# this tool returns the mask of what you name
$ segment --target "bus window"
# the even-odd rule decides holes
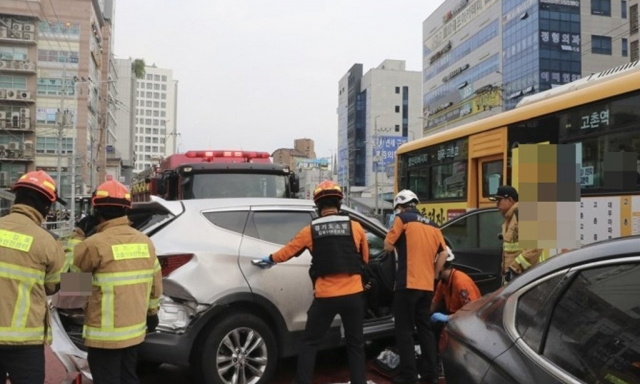
[[[421,168],[419,169],[415,169],[408,172],[408,188],[416,194],[418,198],[423,199],[428,198],[428,187],[427,178],[428,168]]]
[[[497,161],[488,161],[482,163],[482,198],[488,198],[496,193],[499,186],[503,184],[502,182],[503,178],[503,163],[502,159]]]
[[[431,190],[430,197],[434,199],[448,199],[466,197],[466,176],[467,162],[453,162],[455,163],[444,164],[431,167]]]

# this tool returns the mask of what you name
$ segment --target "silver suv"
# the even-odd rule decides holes
[[[306,312],[313,298],[313,288],[308,273],[311,258],[308,251],[286,263],[264,270],[251,262],[273,252],[287,242],[317,214],[313,202],[308,200],[258,198],[212,199],[169,201],[154,198],[153,202],[136,204],[130,215],[134,225],[152,238],[161,263],[164,277],[164,296],[161,300],[157,332],[148,335],[139,353],[142,360],[191,366],[195,376],[205,383],[270,383],[278,358],[295,355],[307,318]],[[367,234],[370,250],[370,262],[366,270],[376,286],[368,294],[369,305],[364,329],[365,337],[370,338],[392,335],[394,325],[390,311],[395,270],[394,260],[383,251],[383,240],[387,230],[380,224],[354,211],[344,209],[352,218],[361,223]],[[60,311],[65,327],[77,344],[81,342],[81,315],[75,311]],[[340,319],[336,317],[324,347],[336,347],[344,342]]]

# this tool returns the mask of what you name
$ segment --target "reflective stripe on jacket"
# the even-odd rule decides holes
[[[64,261],[63,250],[52,236],[41,227],[43,216],[29,205],[16,204],[11,209],[11,213],[0,219],[0,345],[36,345],[51,342],[51,330],[46,295],[55,293]]]
[[[62,270],[66,272],[70,271],[71,267],[73,264],[73,255],[74,257],[73,251],[76,245],[82,242],[85,238],[85,234],[81,229],[76,227],[73,232],[70,238],[66,240],[63,247],[65,254],[65,263]]]
[[[88,298],[85,310],[85,323],[83,329],[83,335],[87,347],[111,349],[118,349],[140,344],[144,339],[146,331],[146,317],[157,312],[159,299],[162,293],[162,275],[153,244],[148,237],[130,226],[127,216],[107,221],[99,225],[96,233],[79,244],[74,249],[74,262],[71,269],[75,272],[92,272],[92,295]]]
[[[517,209],[518,211],[518,203],[515,203],[505,215],[505,219],[502,225],[503,247],[503,254],[502,271],[505,275],[510,269],[515,273],[519,274],[538,263],[542,253],[542,249],[530,249],[522,250],[519,245],[518,224]]]

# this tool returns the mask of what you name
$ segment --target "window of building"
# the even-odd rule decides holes
[[[395,125],[395,132],[399,132],[400,130],[400,125]]]
[[[161,102],[161,108],[166,108],[166,102]]]
[[[154,81],[160,81],[160,75],[154,75]]]
[[[639,47],[640,45],[638,40],[636,40],[631,42],[630,47],[630,58],[631,62],[637,61],[640,60],[640,52]]]
[[[398,113],[400,112],[400,106],[396,105],[395,108],[395,112]]]
[[[70,63],[78,64],[78,57],[78,52],[72,51],[68,51],[48,50],[38,49],[38,61],[47,62]]]
[[[160,116],[159,115],[159,111],[155,110],[153,112],[153,116],[156,117]]]
[[[162,84],[161,86],[161,90],[166,91],[167,87],[166,84]]]
[[[28,48],[18,47],[0,46],[0,60],[28,60]]]
[[[146,83],[146,89],[152,89],[153,85],[152,83]]]
[[[157,137],[153,137],[152,139],[152,143],[156,144],[158,143],[158,139]],[[156,131],[158,130],[153,130]]]
[[[153,120],[150,119],[146,119],[145,122],[146,125],[151,125],[151,121]],[[149,129],[148,127],[147,129]]]
[[[39,21],[38,36],[49,35],[57,35],[76,36],[76,37],[80,35],[80,23],[60,22],[55,22]]]
[[[151,116],[152,115],[152,111],[150,110],[146,110],[146,116]]]
[[[154,103],[153,101],[153,107],[155,108],[159,108],[159,102],[155,101]]]
[[[166,93],[162,92],[164,93],[161,93],[161,99],[164,99],[162,100],[166,99]]]
[[[167,76],[163,75],[161,77],[163,82],[166,82],[167,80]]]
[[[629,10],[630,16],[629,20],[630,26],[630,34],[632,35],[638,33],[638,4],[633,4],[635,5],[630,6]]]
[[[151,106],[152,108],[152,101],[148,100],[146,102],[146,107],[150,108]]]
[[[591,14],[595,15],[610,16],[611,16],[611,0],[591,0]]]
[[[146,80],[150,81],[153,80],[153,75],[151,74],[146,74]]]
[[[160,134],[159,133],[159,129],[158,128],[154,128],[153,130],[153,134],[156,135]]]
[[[5,88],[13,89],[26,90],[27,88],[27,76],[12,76],[0,75],[0,89]]]
[[[166,112],[165,111],[161,111],[160,114],[161,117],[166,117]]]
[[[154,92],[154,99],[159,99],[159,93],[158,92]]]
[[[626,38],[622,38],[621,43],[622,41],[622,55],[623,57],[627,57],[628,55],[628,41]]]
[[[635,366],[639,353],[634,349],[640,342],[640,318],[637,311],[640,300],[640,264],[619,264],[583,270],[573,280],[555,307],[547,333],[542,353],[545,358],[583,382],[640,382],[640,371]]]
[[[146,92],[146,97],[148,98],[152,98],[153,93],[151,92]]]
[[[159,90],[160,89],[160,85],[158,84],[154,84],[154,90]]]
[[[63,78],[38,78],[37,83],[37,95],[62,95],[64,94],[69,95],[74,95],[74,88],[72,80],[68,79],[66,80],[66,87],[63,83]]]
[[[58,138],[54,136],[49,137],[45,136],[37,136],[36,141],[36,153],[41,154],[54,154],[58,153]],[[73,149],[73,138],[69,138],[63,137],[61,141],[61,153],[65,154],[67,153],[71,153]]]
[[[624,19],[628,18],[627,17],[627,1],[623,0],[621,2],[621,17]]]
[[[395,87],[395,93],[398,94],[400,93],[400,87]]]
[[[592,35],[592,53],[597,54],[612,55],[612,38],[607,36],[602,36]]]
[[[153,125],[157,126],[159,124],[159,120],[157,119],[153,119]]]

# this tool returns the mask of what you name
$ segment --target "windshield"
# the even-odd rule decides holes
[[[184,199],[239,197],[273,197],[280,198],[287,197],[287,190],[288,176],[283,174],[278,175],[270,174],[259,174],[217,173],[215,174],[195,174],[191,177],[184,190]]]

